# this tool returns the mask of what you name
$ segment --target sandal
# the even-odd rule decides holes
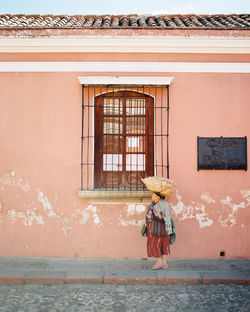
[[[162,268],[164,264],[162,263],[164,262],[156,262],[156,264],[152,266],[152,270],[156,270]]]
[[[167,263],[163,263],[162,268],[167,269],[168,267]]]

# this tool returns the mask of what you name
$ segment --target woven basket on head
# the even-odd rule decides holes
[[[145,185],[147,189],[153,192],[158,192],[167,198],[168,198],[172,195],[174,188],[174,182],[171,180],[167,178],[163,177],[162,177],[153,176],[142,179],[141,179]]]

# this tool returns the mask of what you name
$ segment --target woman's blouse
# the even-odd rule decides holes
[[[146,215],[146,222],[151,223],[153,218],[153,214],[158,218],[161,220],[163,219],[165,223],[165,227],[168,234],[172,234],[173,233],[172,231],[171,216],[168,204],[166,201],[162,200],[161,200],[157,203],[152,202],[149,207],[148,211]]]
[[[151,205],[150,205],[147,213],[146,216],[147,223],[151,223],[153,218],[153,213],[156,217],[157,213],[157,212],[155,208],[155,203],[153,203],[155,202],[151,203]]]

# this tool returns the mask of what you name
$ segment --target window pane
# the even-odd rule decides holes
[[[139,98],[137,99],[127,99],[126,102],[126,115],[145,115],[145,99],[141,99]]]
[[[145,154],[127,154],[126,157],[126,171],[145,171]]]
[[[116,188],[121,185],[122,181],[122,172],[111,172],[106,171],[103,175],[103,184],[107,190],[107,188]]]
[[[103,171],[122,171],[122,155],[120,154],[103,154]]]
[[[143,117],[127,117],[126,120],[126,133],[129,134],[141,134],[145,133],[145,118]]]
[[[145,177],[145,173],[144,172],[128,171],[126,173],[126,185],[127,185],[132,188],[133,188],[143,187],[143,183],[140,179]]]
[[[118,115],[123,113],[122,104],[122,100],[114,98],[104,98],[103,111],[105,115]]]
[[[115,135],[113,136],[109,135],[105,135],[104,137],[103,135],[103,152],[106,153],[122,153],[123,151],[123,138],[124,137]]]
[[[105,134],[121,134],[122,132],[122,118],[114,117],[104,117],[103,132]]]
[[[145,138],[141,136],[136,136],[138,137],[132,136],[130,136],[126,138],[126,152],[132,152],[137,153],[146,151],[145,150]]]

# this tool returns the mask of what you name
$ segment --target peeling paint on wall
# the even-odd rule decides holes
[[[143,213],[146,211],[146,206],[145,205],[137,204],[136,207],[136,211],[138,214]]]
[[[177,217],[178,215],[179,220],[182,221],[182,220],[195,218],[194,211],[194,207],[190,206],[192,205],[186,206],[185,205],[182,200],[182,196],[179,194],[178,190],[176,190],[175,195],[178,201],[176,205],[174,205],[170,203],[170,205],[174,212]]]
[[[130,215],[134,215],[135,213],[135,204],[129,204],[127,208],[127,214]]]
[[[1,179],[0,177],[0,182],[7,185],[13,185],[15,184],[15,180],[14,176],[10,173],[11,174],[5,174]]]
[[[137,204],[129,204],[127,210],[127,214],[129,215],[140,214],[145,212],[146,211],[146,207],[145,205]]]
[[[202,193],[201,198],[201,199],[209,204],[215,203],[216,202],[211,196],[209,192],[204,192],[206,193]]]
[[[8,210],[8,218],[9,216],[12,220],[12,223],[14,223],[16,219],[23,219],[23,224],[26,226],[31,226],[33,223],[34,222],[38,224],[44,224],[44,221],[42,216],[38,214],[33,210],[29,209],[25,212],[15,211],[17,210],[11,209],[13,210]]]
[[[211,226],[214,222],[213,220],[209,218],[207,213],[205,211],[205,207],[203,204],[197,203],[193,201],[191,205],[186,206],[182,200],[182,196],[179,194],[178,190],[176,190],[175,195],[178,201],[176,205],[174,205],[170,203],[170,205],[174,212],[177,217],[178,217],[179,221],[182,221],[188,219],[195,219],[198,221],[200,228],[205,228],[203,227]],[[206,201],[208,198],[211,203],[210,197],[208,197],[208,193],[204,193],[203,199],[204,197]]]
[[[30,189],[30,187],[28,183],[25,179],[21,178],[19,178],[17,182],[17,184],[23,191],[28,192]]]
[[[246,207],[250,206],[250,190],[241,190],[240,192],[242,196],[247,202],[247,203]]]
[[[86,224],[90,217],[91,216],[93,217],[93,221],[95,225],[100,226],[104,224],[101,222],[99,217],[97,213],[97,208],[95,206],[89,205],[88,207],[82,210],[76,210],[76,213],[80,215],[81,216],[81,220],[78,222],[81,224]]]
[[[60,226],[63,232],[67,235],[75,224],[84,224],[91,222],[98,227],[103,225],[98,214],[98,208],[90,204],[82,210],[78,209],[76,202],[73,203],[73,208],[69,216],[64,216],[63,210],[59,212],[52,206],[58,204],[59,198],[58,194],[52,195],[52,203],[39,188],[32,190],[29,182],[25,178],[17,177],[14,169],[12,172],[4,174],[0,179],[0,183],[6,187],[1,186],[1,191],[6,191],[10,192],[10,187],[16,186],[15,195],[20,203],[24,198],[27,208],[25,204],[22,210],[9,208],[7,202],[3,210],[3,203],[0,199],[0,224],[9,218],[12,224],[19,219],[26,226],[30,226],[33,224],[45,224],[46,217],[56,221]],[[237,222],[237,215],[239,208],[247,208],[250,204],[250,190],[241,190],[240,192],[242,199],[238,203],[234,203],[232,197],[228,195],[224,198],[216,201],[214,196],[207,192],[203,192],[200,196],[201,202],[193,201],[191,199],[187,205],[183,199],[183,197],[176,189],[175,196],[178,201],[174,204],[170,203],[170,206],[178,221],[193,220],[198,223],[201,229],[212,226],[215,222],[224,227],[234,226]],[[143,204],[128,204],[125,209],[116,220],[116,225],[125,227],[134,226],[138,227],[142,226],[147,205]],[[221,209],[217,210],[218,215],[218,219],[213,215],[213,219],[206,210],[209,205],[214,205],[217,201],[217,206],[220,205]],[[17,187],[26,193],[32,191],[30,196],[34,196],[34,200],[28,204],[26,201],[26,197],[22,195],[24,193],[18,191]],[[38,208],[35,208],[36,200],[40,203]],[[242,222],[239,226],[244,229],[245,225]],[[211,211],[215,212],[215,207]]]
[[[240,208],[245,208],[245,202],[243,201],[239,203],[241,204],[233,204],[232,202],[232,198],[231,196],[227,196],[226,199],[221,199],[221,202],[223,206],[227,205],[232,208],[232,213],[230,213],[226,219],[222,220],[222,218],[220,215],[219,222],[220,224],[225,227],[228,226],[232,226],[236,224],[236,218],[237,210]]]
[[[94,217],[94,224],[98,225],[98,226],[102,225],[102,224],[98,215],[97,214],[97,210],[95,206],[89,205],[86,209],[86,210],[91,212],[92,214],[93,219]]]
[[[73,221],[69,218],[64,217],[64,214],[62,213],[61,212],[60,216],[55,212],[53,207],[46,196],[45,196],[41,190],[37,189],[37,194],[38,192],[37,199],[38,201],[42,203],[43,208],[49,218],[54,219],[62,226],[62,229],[65,234],[68,234],[69,230],[73,229],[72,228],[72,226],[70,225],[72,222]]]
[[[118,219],[118,223],[119,225],[127,227],[128,226],[142,226],[142,225],[144,221],[145,220],[137,220],[135,219],[125,220],[121,214],[120,217]]]
[[[23,212],[15,209],[6,209],[6,217],[11,218],[12,224],[19,219],[23,219],[23,224],[26,226],[30,226],[35,223],[38,224],[45,224],[44,218],[41,214],[37,212],[37,207],[26,209],[26,205],[23,206]],[[70,224],[71,220],[64,217],[62,212],[61,217],[57,215],[48,199],[40,189],[36,189],[37,193],[37,199],[42,205],[43,210],[49,218],[54,219],[61,224],[63,230],[65,234],[71,229]],[[31,190],[30,184],[26,179],[22,178],[17,178],[14,170],[10,173],[6,173],[0,180],[1,183],[10,186],[15,186],[19,187],[22,191],[27,192]],[[17,192],[16,196],[19,200],[22,197]],[[31,201],[33,202],[28,206],[33,206],[35,202]],[[4,218],[1,216],[2,220]],[[56,197],[57,200],[57,194]]]
[[[127,214],[129,215],[140,214],[145,212],[146,208],[146,206],[141,204],[128,204],[127,209]]]
[[[1,179],[0,177],[0,182],[6,185],[12,186],[15,185],[16,181],[17,180],[17,183],[18,187],[20,187],[23,191],[27,192],[31,189],[30,188],[28,181],[22,178],[19,178],[18,180],[15,178],[15,172],[13,171],[10,173],[6,173]],[[3,188],[0,189],[4,190]]]
[[[56,213],[55,213],[51,204],[48,200],[48,198],[44,196],[43,192],[38,189],[37,190],[38,193],[37,200],[42,203],[44,210],[50,218],[58,219],[59,218]]]
[[[62,228],[65,234],[68,234],[69,230],[73,229],[72,228],[72,226],[70,226],[71,221],[70,219],[65,217],[62,222]]]
[[[119,216],[118,220],[118,224],[122,226],[142,226],[142,225],[144,221],[144,217],[143,220],[136,220],[135,218],[131,219],[132,216],[139,215],[143,213],[143,217],[145,214],[145,212],[147,208],[145,205],[141,204],[128,204],[127,207],[127,217],[125,217],[122,215]]]
[[[98,215],[97,216],[96,208],[95,206],[89,205],[86,209],[86,210],[91,212],[92,214],[93,219],[94,217],[94,221],[95,225],[99,225],[98,226],[102,225],[102,224]]]
[[[207,213],[205,211],[205,206],[201,204],[200,203],[198,207],[196,207],[196,219],[199,223],[200,228],[205,228],[203,227],[211,226],[214,222],[213,220],[209,218]]]
[[[76,210],[69,217],[64,216],[64,212],[57,213],[53,206],[51,201],[45,195],[38,187],[35,191],[37,192],[36,199],[43,205],[38,209],[42,209],[42,210],[48,218],[53,219],[60,225],[64,233],[67,234],[72,228],[72,223],[76,224],[75,220],[76,214],[81,216],[80,224],[86,223],[90,217],[93,218],[93,223],[97,226],[101,226],[102,224],[99,216],[98,216],[96,207],[90,205],[82,211]],[[22,219],[25,226],[30,226],[35,223],[38,224],[45,224],[45,220],[43,215],[37,212],[37,208],[29,208],[28,211],[25,204],[22,211],[15,209],[6,209],[5,216],[6,217],[11,219],[12,224],[19,219]],[[17,178],[14,170],[12,172],[4,174],[0,179],[0,183],[10,186],[16,186],[25,192],[32,191],[29,183],[26,179],[22,178]],[[54,199],[54,203],[58,201],[58,195],[56,194],[53,199]],[[16,193],[16,197],[20,200],[21,197],[20,194]],[[35,204],[33,200],[29,206],[34,206]],[[0,221],[4,220],[3,216],[0,216]],[[74,203],[74,208],[76,209],[76,203]],[[0,213],[1,211],[2,206],[1,204],[0,209]],[[1,190],[4,190],[3,186]]]
[[[88,212],[84,209],[85,210],[80,211],[82,210],[76,210],[76,214],[77,212],[81,217],[80,221],[79,222],[80,224],[84,224],[87,223],[88,220],[90,216],[90,213]]]
[[[182,200],[182,196],[178,193],[177,189],[175,195],[178,201],[175,205],[171,204],[170,203],[171,207],[178,218],[180,222],[181,221],[194,218],[198,221],[200,228],[204,228],[205,227],[210,226],[215,222],[209,216],[205,210],[206,206],[197,202],[191,202],[191,205],[186,206]],[[222,216],[219,216],[218,223],[224,227],[228,226],[232,226],[236,224],[236,220],[237,212],[239,208],[244,208],[250,205],[250,190],[241,190],[241,194],[245,201],[242,201],[238,204],[232,203],[232,197],[227,195],[225,199],[221,199],[220,202],[223,207],[228,206],[233,210],[226,218],[222,218]],[[201,193],[201,199],[208,204],[213,204],[217,201],[207,192]],[[247,201],[247,204],[244,202]]]

